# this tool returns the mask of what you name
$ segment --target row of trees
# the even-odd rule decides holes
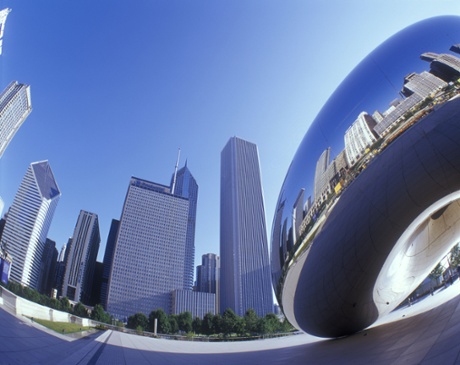
[[[191,312],[184,312],[178,315],[171,314],[167,315],[161,308],[151,312],[148,317],[142,313],[136,313],[128,318],[127,327],[135,330],[154,332],[154,323],[157,318],[157,333],[165,334],[192,333],[210,336],[219,335],[229,336],[233,334],[240,336],[261,335],[279,332],[288,332],[294,329],[287,320],[280,321],[276,315],[272,313],[268,314],[264,317],[258,317],[254,309],[249,309],[243,317],[237,316],[233,310],[227,309],[222,315],[218,314],[207,313],[203,319],[197,317],[193,319]],[[58,310],[67,312],[83,318],[90,318],[96,321],[109,324],[113,322],[111,317],[99,303],[94,307],[90,314],[85,306],[80,302],[72,306],[68,298],[64,297],[60,299],[51,298],[35,290],[10,280],[5,286],[9,290],[19,296],[42,305]],[[118,321],[116,325],[123,325]]]
[[[155,319],[157,319],[157,333],[165,334],[190,333],[200,334],[209,336],[214,335],[222,335],[227,337],[233,334],[240,336],[262,335],[271,333],[282,332],[288,332],[294,329],[287,320],[280,321],[278,317],[272,313],[268,314],[264,317],[258,317],[253,309],[248,309],[243,317],[236,315],[234,311],[230,309],[225,310],[224,315],[208,313],[202,319],[198,317],[193,319],[191,312],[184,312],[178,315],[171,314],[167,315],[162,309],[158,309],[151,312],[148,317],[142,313],[136,313],[128,318],[127,327],[135,330],[154,332],[154,327]]]
[[[51,308],[69,313],[79,317],[90,318],[100,322],[111,323],[111,316],[105,311],[101,305],[96,305],[90,315],[86,307],[80,302],[72,306],[68,298],[66,296],[59,299],[51,298],[47,295],[41,294],[36,290],[22,285],[16,282],[10,280],[4,287],[20,297]]]

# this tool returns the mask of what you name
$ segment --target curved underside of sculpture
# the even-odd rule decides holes
[[[460,239],[460,105],[459,88],[460,70],[451,65],[441,73],[434,61],[448,42],[460,42],[460,17],[441,17],[419,23],[399,33],[371,54],[344,82],[323,109],[305,137],[288,172],[279,199],[272,232],[272,268],[276,294],[286,316],[294,325],[311,334],[323,337],[339,337],[362,330],[399,305],[427,276],[436,265]],[[391,93],[381,91],[388,82],[394,90],[396,84],[402,91],[398,102],[393,101]],[[412,54],[408,51],[407,59],[419,55],[414,62],[404,61],[406,56],[401,49],[404,43],[414,48]],[[427,40],[447,32],[452,39],[448,40],[440,36],[435,43]],[[390,107],[382,113],[372,113],[383,106],[383,98]],[[429,85],[429,90],[417,89],[416,80]],[[352,143],[364,145],[360,151],[350,149]],[[450,63],[456,63],[455,55],[449,54]],[[362,131],[352,136],[353,128]],[[359,135],[368,128],[368,136]],[[391,123],[387,129],[383,123]]]

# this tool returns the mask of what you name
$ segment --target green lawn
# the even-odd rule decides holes
[[[38,319],[33,319],[33,321],[38,323],[48,328],[60,333],[65,333],[65,334],[78,332],[83,331],[90,329],[92,328],[90,327],[84,327],[78,324],[73,323],[61,322],[54,322],[46,320]]]

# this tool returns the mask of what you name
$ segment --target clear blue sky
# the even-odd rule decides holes
[[[235,135],[257,144],[259,149],[269,235],[276,202],[286,172],[294,154],[309,125],[334,90],[359,61],[391,35],[417,21],[436,15],[460,15],[460,3],[456,0],[286,1],[162,0],[115,1],[111,0],[73,1],[0,0],[0,8],[10,7],[12,11],[7,20],[0,66],[0,89],[13,80],[31,85],[33,111],[9,146],[0,162],[0,195],[5,203],[5,210],[11,204],[29,163],[48,159],[62,193],[49,234],[59,249],[72,234],[80,208],[99,214],[102,241],[98,259],[102,260],[111,220],[120,216],[130,177],[134,176],[169,185],[179,146],[181,150],[181,167],[188,159],[188,165],[199,186],[195,265],[199,264],[202,253],[219,253],[220,152],[230,137]]]

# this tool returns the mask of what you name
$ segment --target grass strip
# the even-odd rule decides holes
[[[38,323],[56,332],[66,334],[79,332],[91,329],[91,327],[85,327],[75,323],[61,322],[55,322],[47,320],[37,319],[32,319],[33,321]]]

